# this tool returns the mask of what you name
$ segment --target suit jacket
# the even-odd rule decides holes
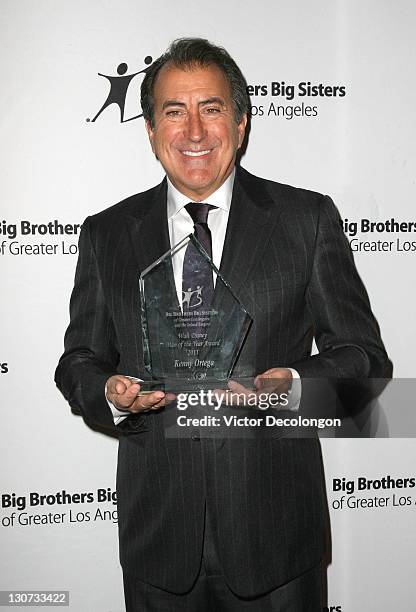
[[[120,554],[123,569],[132,577],[176,593],[188,591],[199,571],[203,539],[205,503],[218,536],[219,558],[229,587],[241,596],[252,596],[273,589],[317,564],[323,555],[326,510],[320,448],[318,439],[238,439],[218,440],[166,439],[160,411],[130,416],[121,424],[117,478]],[[327,196],[261,179],[238,167],[235,182],[221,266],[221,271],[254,319],[236,364],[235,375],[244,374],[249,369],[259,373],[276,366],[294,366],[302,377],[326,377],[345,378],[389,376],[391,370],[365,290],[357,272],[335,206]],[[103,392],[107,378],[116,373],[145,377],[139,316],[138,274],[169,248],[166,202],[166,180],[156,187],[132,197],[86,220],[81,233],[75,284],[71,300],[71,321],[65,336],[65,350],[57,369],[55,380],[72,407],[81,413],[88,423],[116,429]],[[314,335],[320,354],[311,357],[311,343]]]

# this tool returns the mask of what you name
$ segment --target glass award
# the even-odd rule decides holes
[[[141,393],[157,389],[172,390],[208,387],[217,388],[223,386],[232,374],[234,366],[252,321],[251,317],[195,236],[190,234],[143,271],[139,278],[140,301],[140,313],[145,369],[152,379],[141,384]],[[175,285],[174,270],[182,269],[185,251],[190,242],[212,271],[215,288],[214,296],[209,306],[204,306],[201,293],[203,288],[198,285],[185,291]]]

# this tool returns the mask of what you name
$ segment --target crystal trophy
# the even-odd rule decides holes
[[[141,393],[159,389],[172,390],[208,387],[217,388],[225,385],[229,379],[251,323],[252,318],[194,235],[189,235],[144,270],[139,278],[140,300],[140,312],[145,368],[152,380],[141,383]],[[201,291],[203,287],[197,286],[184,292],[175,285],[174,269],[178,269],[182,265],[185,251],[190,240],[212,271],[215,284],[214,298],[208,307],[202,305]]]

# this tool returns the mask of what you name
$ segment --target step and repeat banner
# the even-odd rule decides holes
[[[53,373],[62,350],[78,248],[80,228],[84,218],[159,182],[164,174],[150,151],[141,114],[139,91],[144,71],[175,37],[200,35],[226,47],[241,67],[247,79],[252,106],[251,132],[242,165],[260,176],[330,194],[338,206],[360,275],[365,282],[396,376],[409,389],[404,399],[395,380],[380,397],[381,409],[402,411],[411,399],[416,337],[414,271],[416,258],[415,169],[415,110],[416,104],[414,26],[416,10],[412,1],[364,0],[294,0],[290,3],[266,0],[258,4],[213,0],[208,4],[155,0],[151,3],[123,0],[116,2],[70,0],[3,0],[0,7],[2,95],[0,99],[1,170],[0,257],[2,293],[0,358],[1,420],[0,534],[1,542],[0,591],[58,591],[75,611],[122,612],[124,608],[118,553],[115,483],[117,440],[91,430],[73,414],[53,383]],[[376,439],[322,440],[332,535],[332,559],[328,569],[328,610],[335,612],[390,611],[393,607],[405,612],[414,610],[416,450],[411,424],[394,439],[379,418]],[[0,604],[25,609],[4,595]]]

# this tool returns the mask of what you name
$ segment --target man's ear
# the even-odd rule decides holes
[[[247,124],[247,115],[248,114],[244,113],[238,125],[238,131],[239,135],[238,144],[238,149],[240,148],[244,140],[245,132]]]
[[[154,137],[154,132],[152,128],[149,120],[146,120],[145,123],[146,130],[148,135],[149,141],[153,152],[155,152],[154,149],[154,143],[153,145]]]

